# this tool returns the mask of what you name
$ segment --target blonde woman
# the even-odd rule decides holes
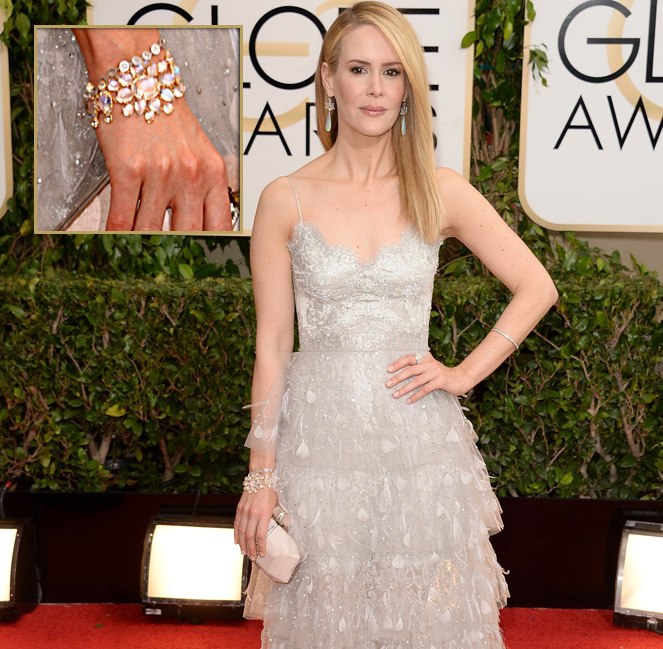
[[[275,180],[262,193],[253,231],[251,255],[258,328],[253,391],[255,422],[246,444],[251,447],[250,470],[267,477],[264,488],[242,494],[235,525],[237,543],[253,559],[265,550],[265,532],[274,507],[279,503],[291,516],[290,530],[303,556],[290,582],[261,589],[260,571],[254,569],[251,608],[259,601],[264,622],[262,648],[277,649],[406,648],[444,649],[503,648],[497,615],[509,592],[487,536],[501,528],[500,511],[470,426],[456,399],[486,377],[510,355],[556,299],[556,291],[546,271],[488,203],[463,178],[450,170],[434,168],[427,78],[420,44],[408,22],[399,12],[379,2],[361,2],[340,14],[325,36],[316,75],[318,128],[326,153],[290,176]],[[480,345],[456,367],[447,367],[428,352],[428,322],[439,247],[446,237],[458,237],[513,292],[513,299]],[[300,350],[292,355],[295,310],[298,318]]]

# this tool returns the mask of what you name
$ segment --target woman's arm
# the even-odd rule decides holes
[[[251,238],[250,257],[257,324],[255,361],[252,388],[252,404],[261,404],[271,397],[270,388],[278,382],[279,375],[293,349],[294,335],[294,298],[292,282],[290,254],[286,246],[292,231],[292,191],[286,178],[279,178],[264,189],[259,202]],[[274,465],[273,453],[264,455],[252,448],[249,470],[257,470]],[[257,413],[257,406],[253,407],[254,420]]]
[[[256,352],[252,389],[252,404],[261,404],[275,397],[269,391],[277,383],[280,374],[293,349],[294,331],[294,297],[292,283],[290,254],[286,246],[296,217],[292,212],[295,206],[291,188],[286,178],[279,178],[268,186],[262,193],[257,210],[252,234],[250,255],[257,323]],[[266,487],[253,494],[244,491],[238,506],[235,524],[235,539],[244,553],[255,559],[256,551],[265,554],[265,535],[274,507],[279,503],[275,490]],[[249,471],[258,471],[275,466],[275,443],[255,443],[250,439],[251,447]],[[272,419],[276,419],[281,404],[274,401],[266,404]],[[253,415],[254,420],[260,405],[255,405]]]
[[[228,194],[227,170],[223,158],[208,139],[183,96],[174,102],[172,115],[158,115],[150,125],[138,115],[123,117],[119,105],[113,109],[113,121],[109,124],[101,123],[95,131],[110,175],[111,195],[106,230],[161,230],[166,209],[172,208],[171,230],[176,231],[231,231],[232,227]],[[90,82],[95,84],[122,60],[131,60],[133,55],[139,55],[160,39],[157,29],[132,28],[110,29],[88,28],[73,30],[86,63]],[[140,207],[136,209],[140,197]]]
[[[507,225],[486,199],[460,175],[448,169],[438,169],[438,176],[443,202],[446,208],[445,235],[456,237],[479,257],[489,270],[513,292],[512,299],[494,326],[507,334],[518,343],[522,341],[557,299],[557,292],[548,273],[531,251]],[[408,402],[413,402],[435,389],[442,389],[456,395],[465,393],[490,374],[515,350],[515,346],[500,333],[489,331],[483,341],[456,367],[448,368],[427,355],[418,366],[412,356],[403,357],[388,369],[391,373],[406,367],[399,375],[399,382],[411,376],[416,377],[393,394],[397,398],[408,394]]]

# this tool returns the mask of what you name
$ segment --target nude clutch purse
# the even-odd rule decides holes
[[[288,583],[292,576],[294,570],[300,559],[297,547],[293,539],[288,533],[285,528],[288,522],[286,513],[282,508],[276,507],[266,533],[266,550],[265,557],[256,557],[256,563],[273,582]]]

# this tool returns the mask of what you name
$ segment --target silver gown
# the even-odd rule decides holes
[[[279,407],[275,419],[276,474],[281,505],[292,517],[291,532],[303,556],[289,584],[272,584],[256,566],[249,589],[251,617],[263,617],[262,649],[503,649],[497,611],[509,596],[506,584],[488,537],[502,528],[499,504],[492,490],[485,464],[474,443],[478,440],[456,397],[438,389],[412,405],[391,396],[394,388],[386,389],[387,367],[403,355],[428,351],[428,324],[440,242],[425,244],[412,227],[408,227],[397,244],[386,245],[370,261],[360,261],[351,249],[329,244],[314,224],[303,222],[301,218],[289,243],[301,350],[291,356],[278,391]],[[265,432],[264,422],[254,425],[246,445],[257,446]]]

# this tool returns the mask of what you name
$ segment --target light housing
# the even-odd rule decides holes
[[[24,614],[34,609],[41,599],[41,594],[35,557],[36,539],[35,528],[33,519],[13,520],[0,519],[0,621],[16,621]]]
[[[225,517],[206,517],[175,515],[159,515],[151,520],[145,538],[142,563],[141,584],[141,595],[144,614],[192,619],[216,618],[227,619],[241,619],[249,573],[248,558],[242,555],[238,545],[234,544],[233,519]]]
[[[614,614],[614,623],[621,626],[649,629],[655,631],[663,631],[663,523],[627,520],[623,528],[620,546],[615,591]]]

